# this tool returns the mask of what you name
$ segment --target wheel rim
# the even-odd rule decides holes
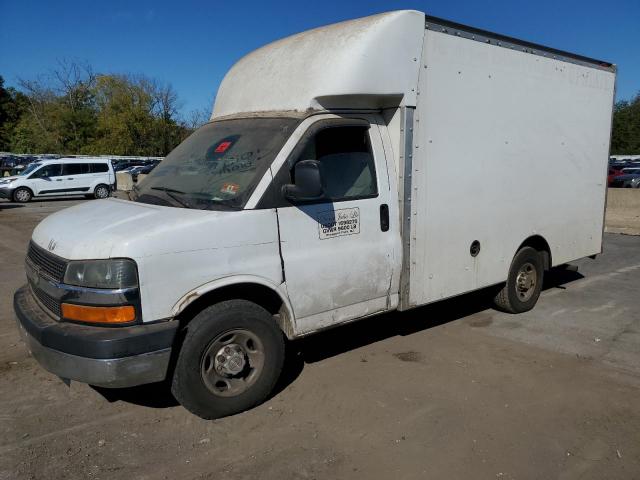
[[[226,332],[215,338],[206,348],[200,364],[201,377],[206,387],[215,395],[223,397],[230,397],[239,395],[251,387],[259,377],[263,369],[264,363],[264,352],[263,345],[259,338],[249,330],[243,329],[235,329]]]
[[[101,198],[106,198],[108,194],[107,189],[104,187],[98,187],[96,190],[96,197]]]
[[[520,267],[516,276],[516,290],[518,297],[522,302],[526,302],[531,299],[536,289],[538,279],[537,278],[537,271],[533,263],[527,262]]]
[[[27,201],[29,200],[30,196],[29,192],[25,190],[21,189],[21,190],[16,191],[15,195],[17,200],[22,202]]]

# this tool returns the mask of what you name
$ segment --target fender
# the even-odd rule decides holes
[[[279,285],[263,277],[252,275],[234,275],[217,279],[199,286],[182,296],[173,306],[171,312],[172,316],[175,317],[185,310],[189,305],[202,296],[224,287],[243,284],[257,284],[265,287],[277,294],[282,301],[284,311],[279,314],[277,320],[280,326],[287,338],[291,339],[295,337],[296,327],[296,322],[294,312],[287,293],[285,283]]]

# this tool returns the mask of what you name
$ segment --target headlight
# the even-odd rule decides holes
[[[137,269],[134,261],[127,259],[111,259],[107,260],[73,261],[68,263],[64,278],[64,283],[72,285],[94,288],[103,288],[114,289],[129,288],[138,286]]]

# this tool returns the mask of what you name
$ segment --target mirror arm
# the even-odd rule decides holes
[[[305,203],[321,201],[326,199],[324,194],[319,196],[313,197],[309,197],[301,196],[299,187],[294,184],[287,184],[282,186],[281,191],[283,197],[292,203]]]

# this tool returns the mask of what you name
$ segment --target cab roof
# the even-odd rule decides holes
[[[380,14],[321,27],[276,41],[250,53],[237,62],[226,75],[218,91],[211,119],[242,113],[270,111],[292,111],[323,110],[333,108],[380,108],[402,105],[415,105],[419,67],[425,24],[425,15],[419,11],[405,10]]]

